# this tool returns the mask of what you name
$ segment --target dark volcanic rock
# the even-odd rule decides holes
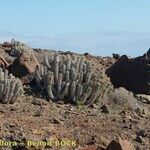
[[[146,94],[150,94],[150,61],[149,52],[150,54],[149,50],[146,54],[140,57],[135,58],[131,59],[124,55],[121,57],[120,58],[116,63],[106,70],[106,74],[110,77],[113,84],[115,88],[120,87],[124,87],[128,90],[132,91],[136,93]]]

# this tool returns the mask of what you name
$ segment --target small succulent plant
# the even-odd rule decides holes
[[[8,70],[3,71],[1,67],[0,69],[0,102],[3,103],[14,103],[14,102],[19,96],[23,95],[23,89],[21,81],[17,78],[15,78],[12,74],[8,74]]]

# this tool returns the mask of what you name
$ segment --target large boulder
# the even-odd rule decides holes
[[[147,53],[140,57],[134,58],[129,58],[125,55],[124,55],[115,63],[109,68],[106,70],[106,74],[110,77],[111,81],[113,84],[115,88],[121,87],[125,87],[127,90],[132,91],[139,94],[150,94],[150,53],[150,49]]]
[[[13,64],[8,67],[9,72],[16,76],[16,77],[23,78],[30,74],[33,74],[34,73],[36,68],[39,64],[39,63],[34,55],[35,54],[24,53],[23,54],[14,60]]]

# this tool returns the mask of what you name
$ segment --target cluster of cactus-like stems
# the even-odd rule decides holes
[[[23,94],[23,89],[21,81],[17,78],[15,78],[12,74],[8,74],[8,70],[3,71],[1,67],[0,70],[0,102],[5,103],[13,103],[17,98]]]
[[[76,57],[72,58],[68,56],[55,55],[49,58],[48,59],[45,55],[44,64],[39,66],[36,70],[36,78],[37,84],[44,88],[44,90],[46,90],[48,97],[53,100],[62,100],[66,101],[75,102],[75,103],[79,101],[84,104],[90,104],[94,102],[99,96],[99,91],[100,87],[98,83],[99,82],[94,82],[92,79],[93,75],[91,70],[90,63],[86,62],[82,57]]]

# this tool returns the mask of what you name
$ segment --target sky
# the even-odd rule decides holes
[[[57,50],[69,51],[73,51],[79,53],[83,53],[87,52],[94,55],[109,56],[113,53],[126,54],[130,56],[137,56],[142,55],[149,49],[150,45],[150,1],[146,0],[124,0],[126,1],[118,0],[23,0],[0,0],[0,42],[9,41],[13,38],[22,41],[26,43],[30,46],[36,48],[45,48]]]

